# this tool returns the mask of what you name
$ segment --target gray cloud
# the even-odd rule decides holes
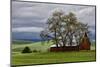
[[[94,32],[95,34],[94,30],[95,30],[95,7],[91,6],[85,6],[73,5],[69,5],[53,4],[40,3],[28,2],[24,2],[16,1],[12,1],[12,26],[13,30],[11,31],[16,32],[18,32],[18,29],[21,33],[21,31],[30,32],[31,30],[35,30],[35,31],[31,31],[33,32],[37,32],[36,29],[37,31],[38,29],[38,27],[42,29],[43,29],[47,26],[46,23],[46,22],[48,18],[52,13],[54,11],[58,9],[59,11],[59,9],[64,11],[66,14],[70,12],[74,12],[78,18],[80,22],[81,21],[82,23],[86,23],[90,25],[91,26],[92,26],[90,30]],[[94,28],[92,28],[93,26]],[[24,28],[26,29],[23,29]]]

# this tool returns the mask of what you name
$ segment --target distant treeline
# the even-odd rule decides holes
[[[28,44],[33,43],[33,41],[29,41],[23,40],[15,40],[11,42],[14,44]]]

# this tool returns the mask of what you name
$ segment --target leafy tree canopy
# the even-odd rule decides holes
[[[78,21],[77,17],[76,16],[73,12],[71,12],[67,14],[66,14],[62,11],[58,10],[60,11],[54,11],[50,17],[48,18],[47,22],[48,26],[45,30],[41,32],[40,36],[44,39],[50,40],[51,38],[54,44],[56,44],[57,48],[59,44],[61,46],[63,47],[67,45],[65,44],[72,46],[73,42],[73,39],[75,39],[78,46],[79,44],[79,43],[83,35],[83,34],[88,32],[88,25],[86,24],[81,23],[83,22]]]

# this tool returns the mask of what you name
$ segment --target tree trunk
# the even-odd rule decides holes
[[[63,47],[67,46],[66,45],[66,40],[64,38],[63,43]]]
[[[57,48],[58,46],[57,36],[56,33],[56,28],[55,31],[55,42]]]
[[[72,46],[72,38],[70,38],[70,46]]]

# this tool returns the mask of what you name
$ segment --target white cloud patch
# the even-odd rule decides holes
[[[14,28],[13,27],[12,32],[36,32],[40,33],[43,29],[44,28],[36,27],[17,27],[19,28]]]
[[[86,23],[91,26],[95,25],[95,7],[87,7],[83,9],[82,9],[78,11],[77,10],[77,15],[80,21],[84,23]]]
[[[80,14],[85,14],[83,13],[87,14],[91,13],[94,9],[93,7],[89,7],[82,9],[77,12]]]

